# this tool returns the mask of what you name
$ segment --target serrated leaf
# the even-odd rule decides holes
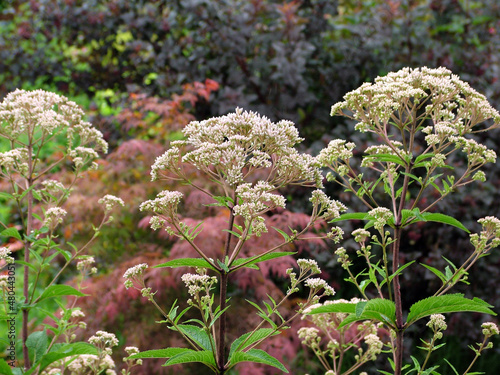
[[[128,357],[130,359],[156,358],[170,358],[181,353],[188,352],[192,352],[192,349],[184,348],[177,348],[173,347],[171,348],[159,349],[149,350],[134,354]]]
[[[341,328],[350,324],[357,321],[369,320],[373,320],[381,322],[386,324],[392,327],[395,326],[395,306],[394,302],[384,299],[376,298],[368,301],[357,302],[359,304],[364,304],[364,308],[359,316],[356,315],[356,309],[354,314],[350,314],[338,327]]]
[[[47,288],[43,292],[37,300],[40,301],[50,298],[61,296],[76,296],[81,297],[86,296],[85,294],[72,287],[68,285],[52,285]]]
[[[238,351],[242,351],[246,348],[254,343],[259,341],[269,336],[273,336],[279,334],[279,331],[275,331],[274,329],[270,328],[263,328],[253,332],[248,332],[244,334],[235,340],[231,345],[229,356],[231,362],[231,357],[234,352]]]
[[[29,348],[33,355],[33,363],[37,363],[45,353],[48,347],[48,337],[45,331],[35,331],[29,335],[26,341],[26,347]]]
[[[212,351],[211,338],[202,328],[196,326],[183,324],[184,325],[178,325],[179,330],[187,336],[202,348],[202,349]]]
[[[477,298],[472,299],[465,298],[463,294],[448,294],[450,295],[433,296],[419,301],[411,306],[407,319],[407,325],[410,325],[420,319],[433,314],[439,314],[455,312],[477,312],[495,315],[497,314],[490,309],[492,306],[482,300]]]
[[[185,267],[195,267],[206,268],[216,270],[209,262],[204,259],[200,258],[178,258],[180,259],[175,259],[164,263],[153,266],[152,268],[161,268],[168,267],[172,268]]]
[[[10,227],[6,229],[4,229],[1,233],[0,231],[0,236],[11,238],[15,238],[21,241],[22,241],[22,238],[18,231],[15,227]]]
[[[40,367],[38,371],[42,371],[51,364],[63,358],[70,357],[70,356],[87,354],[92,355],[98,355],[98,351],[95,346],[84,342],[76,342],[78,343],[62,344],[57,347],[57,351],[55,345],[53,350],[42,357],[40,361]],[[27,372],[26,375],[30,375]]]
[[[437,222],[449,225],[454,226],[465,231],[465,232],[470,233],[470,232],[461,222],[454,218],[450,216],[444,214],[438,213],[430,213],[426,212],[421,215],[425,218],[426,221]]]
[[[161,366],[169,366],[177,364],[198,362],[203,363],[211,367],[215,367],[216,365],[213,353],[212,351],[196,351],[188,349],[189,350],[182,353],[176,355],[172,357],[168,360]]]
[[[275,358],[264,351],[259,349],[252,349],[247,352],[235,352],[231,359],[231,367],[238,363],[245,362],[249,362],[260,363],[268,365],[277,368],[285,373],[289,373],[282,363]]]

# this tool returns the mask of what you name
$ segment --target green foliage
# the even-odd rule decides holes
[[[434,314],[439,314],[457,312],[477,312],[495,315],[497,314],[491,310],[492,306],[478,298],[468,299],[463,296],[463,294],[447,294],[449,295],[436,296],[432,296],[421,300],[417,302],[410,307],[407,318],[406,327],[425,317]]]

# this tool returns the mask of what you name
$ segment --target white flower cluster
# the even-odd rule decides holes
[[[370,236],[370,232],[362,228],[361,228],[354,230],[351,234],[354,238],[356,242],[361,244],[365,242],[367,238],[371,237]]]
[[[12,263],[14,263],[14,258],[10,256],[12,253],[10,249],[6,247],[0,247],[0,260],[4,260],[7,264]]]
[[[341,139],[336,139],[331,141],[330,141],[327,147],[321,151],[317,158],[319,162],[323,165],[329,165],[333,163],[337,160],[341,160],[347,162],[353,155],[352,151],[355,147],[355,144],[352,142],[347,142]]]
[[[143,202],[140,206],[140,211],[152,211],[158,214],[171,218],[175,217],[177,213],[177,208],[183,196],[182,192],[174,191],[161,191],[154,200],[150,200]]]
[[[310,271],[312,275],[313,274],[317,274],[321,273],[321,271],[316,261],[311,259],[298,259],[297,262],[298,265],[301,273],[304,273]]]
[[[370,361],[371,360],[375,360],[377,356],[377,355],[381,353],[383,347],[383,343],[380,339],[376,334],[369,334],[365,336],[364,340],[367,345],[368,345],[368,349],[366,350],[366,354]]]
[[[79,355],[73,360],[69,363],[68,368],[72,375],[81,375],[88,374],[97,366],[100,372],[102,371],[106,371],[105,374],[108,375],[115,374],[113,368],[115,368],[115,364],[113,360],[110,355],[106,354],[103,358],[99,358],[98,356],[94,355]],[[53,372],[49,372],[49,374],[56,374]]]
[[[302,344],[303,344],[308,347],[313,348],[318,348],[320,343],[321,339],[318,334],[319,332],[320,331],[316,328],[312,327],[301,327],[297,332],[299,339],[302,339]]]
[[[325,280],[318,278],[310,278],[305,281],[304,285],[305,285],[310,288],[313,293],[318,293],[322,288],[324,291],[323,295],[328,296],[332,296],[336,293],[335,292],[333,288],[327,284]]]
[[[444,315],[440,314],[432,314],[429,321],[426,325],[432,329],[435,330],[446,330],[447,328],[447,324],[446,324]]]
[[[482,230],[479,234],[475,233],[470,235],[470,240],[478,252],[487,253],[491,249],[496,247],[500,245],[500,220],[493,216],[489,216],[484,218],[479,219],[478,221],[482,226]]]
[[[429,321],[426,325],[430,328],[431,328],[434,333],[434,340],[440,339],[444,336],[443,335],[442,331],[445,331],[447,328],[447,324],[446,324],[444,315],[440,314],[432,314]]]
[[[29,168],[27,161],[28,157],[28,153],[26,149],[22,148],[17,148],[1,153],[0,154],[0,175],[7,175],[13,171],[18,171],[23,174],[27,173]]]
[[[180,149],[177,147],[173,147],[168,150],[162,155],[156,158],[154,163],[151,168],[151,172],[152,181],[157,180],[160,176],[160,172],[163,170],[171,170],[173,171],[178,170],[181,157]]]
[[[486,322],[481,325],[483,335],[488,336],[498,335],[499,333],[499,329],[497,325],[495,323],[491,322]]]
[[[55,227],[63,222],[63,220],[67,213],[67,211],[59,207],[50,207],[45,213],[45,217],[43,223],[43,227],[47,227],[51,230],[55,229]]]
[[[392,212],[387,208],[383,207],[379,207],[369,211],[368,214],[370,216],[375,220],[374,227],[378,230],[382,230],[383,228],[387,223],[393,217]]]
[[[252,225],[252,233],[258,236],[267,231],[264,218],[261,215],[268,211],[278,207],[285,208],[285,198],[281,195],[272,193],[276,188],[268,183],[263,181],[259,181],[253,186],[249,183],[242,184],[237,187],[236,192],[237,198],[239,203],[233,207],[233,211],[234,215],[242,216],[248,225]]]
[[[53,195],[61,194],[65,189],[65,186],[60,182],[56,180],[46,180],[41,183],[45,191],[50,194]]]
[[[253,170],[263,168],[269,169],[273,177],[267,181],[278,187],[289,184],[321,185],[322,178],[317,160],[309,155],[301,154],[293,147],[302,141],[294,124],[289,121],[281,121],[274,123],[267,118],[253,112],[247,112],[237,107],[236,112],[202,121],[193,121],[182,130],[187,140],[172,142],[172,148],[161,156],[157,158],[151,170],[152,179],[155,180],[160,177],[163,170],[167,170],[178,176],[182,176],[179,166],[181,162],[190,164],[226,185],[234,187],[245,183],[245,179]],[[185,146],[190,149],[182,155],[180,146]]]
[[[95,258],[91,256],[87,256],[81,260],[77,262],[77,267],[76,265],[77,270],[82,272],[88,269],[90,269],[90,274],[94,274],[98,272],[96,267],[91,267],[95,262]]]
[[[310,200],[317,210],[317,214],[322,218],[326,220],[334,219],[340,217],[340,213],[346,211],[347,207],[339,201],[330,199],[322,190],[316,190],[312,192]]]
[[[182,276],[181,278],[184,283],[188,289],[188,293],[192,296],[196,296],[200,293],[208,292],[217,281],[217,278],[212,276],[195,274],[187,273]]]
[[[69,144],[68,151],[73,149],[74,134],[78,134],[79,142],[78,146],[83,147],[91,143],[95,144],[95,149],[107,152],[108,144],[103,140],[103,135],[88,122],[83,121],[84,111],[75,103],[60,95],[42,90],[27,91],[18,89],[13,92],[9,93],[0,104],[0,135],[12,140],[16,139],[24,133],[34,134],[35,128],[50,136],[60,129],[67,129],[67,135]]]
[[[113,208],[121,206],[123,207],[124,206],[124,202],[122,199],[112,195],[108,194],[98,200],[99,205],[100,204],[104,204],[105,206],[105,211],[111,211]]]
[[[0,291],[7,289],[8,285],[8,281],[9,277],[8,275],[0,275]],[[1,251],[2,247],[1,249],[0,247],[0,253]],[[1,257],[0,259],[2,259]]]
[[[134,281],[138,282],[139,284],[141,283],[144,272],[148,267],[147,263],[143,263],[137,265],[130,268],[125,272],[123,276],[126,280],[125,280],[124,284],[127,289],[134,286],[133,285]]]
[[[95,335],[91,336],[88,340],[89,343],[96,346],[100,348],[110,348],[118,345],[120,343],[119,342],[115,335],[112,333],[100,330],[95,333]]]

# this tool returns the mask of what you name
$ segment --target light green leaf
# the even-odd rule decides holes
[[[21,241],[22,239],[22,238],[18,231],[15,227],[10,227],[6,229],[4,229],[1,233],[0,231],[0,236],[11,238],[15,238]]]
[[[211,367],[215,367],[216,365],[213,353],[212,351],[196,351],[187,349],[190,350],[183,353],[177,354],[165,362],[162,366],[169,366],[177,364],[199,362],[203,363]]]
[[[200,258],[179,258],[181,259],[176,259],[160,264],[154,266],[151,268],[161,268],[168,267],[172,268],[185,267],[195,267],[206,268],[216,270],[212,265],[204,259]]]
[[[252,334],[252,332],[248,332],[244,334],[235,340],[231,345],[229,356],[231,359],[232,354],[237,351],[242,351],[249,346],[256,342],[260,341],[260,340],[269,336],[273,336],[279,334],[280,332],[270,328],[263,328],[256,331]]]
[[[369,320],[373,320],[381,322],[393,327],[395,326],[395,306],[394,302],[384,299],[377,298],[366,301],[358,302],[359,307],[356,305],[354,313],[350,314],[338,327],[341,328],[357,321]]]
[[[495,315],[497,314],[489,308],[494,307],[479,298],[469,299],[465,298],[463,294],[448,294],[450,295],[433,296],[419,301],[411,306],[407,319],[407,324],[408,326],[420,319],[433,314],[439,314],[455,312],[477,312]]]
[[[149,350],[134,354],[128,357],[130,359],[154,358],[170,358],[182,353],[187,352],[193,352],[193,349],[183,348],[176,348],[172,347],[172,348]]]
[[[26,345],[30,350],[33,356],[33,363],[37,363],[45,353],[48,347],[48,337],[45,331],[35,331],[29,335],[26,341]]]
[[[61,296],[76,296],[81,297],[86,296],[85,294],[70,286],[66,285],[52,285],[47,288],[46,288],[42,294],[37,301],[41,301],[50,298]]]
[[[389,154],[376,154],[372,155],[367,155],[363,157],[367,159],[373,159],[369,161],[372,162],[387,162],[394,163],[400,165],[404,167],[406,166],[406,162],[399,157],[395,155]]]
[[[2,374],[9,375],[13,375],[13,373],[9,364],[2,358],[0,358],[0,373]]]
[[[454,218],[450,216],[444,214],[438,213],[430,213],[426,212],[421,215],[425,218],[426,222],[427,221],[443,223],[449,225],[454,226],[465,231],[465,232],[470,233],[470,232],[461,222]]]
[[[250,258],[244,258],[236,259],[231,265],[231,272],[241,265],[246,263],[244,267],[253,268],[257,268],[255,264],[266,261],[290,255],[297,254],[294,252],[273,252],[263,255],[257,256]]]
[[[357,212],[359,213],[348,213],[340,215],[339,217],[330,221],[330,223],[331,223],[348,220],[369,220],[369,216],[367,213],[361,212]]]
[[[356,303],[344,302],[340,303],[335,303],[327,305],[324,305],[313,309],[309,312],[306,314],[309,315],[324,313],[345,313],[354,314],[356,310]]]
[[[282,363],[272,356],[262,350],[256,349],[252,349],[247,352],[235,352],[231,359],[231,367],[238,363],[245,362],[250,362],[266,364],[274,367],[286,373],[289,373]]]
[[[446,277],[442,272],[435,268],[431,266],[424,264],[421,263],[419,264],[426,268],[438,277],[440,278],[444,285],[447,281],[447,279]]]

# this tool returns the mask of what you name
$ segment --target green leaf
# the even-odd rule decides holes
[[[364,301],[358,303],[361,307],[355,306],[355,313],[350,314],[338,327],[341,328],[357,321],[369,320],[373,320],[381,322],[393,327],[395,326],[395,306],[394,302],[385,299],[375,298],[366,302]],[[359,313],[362,307],[363,308],[360,314]]]
[[[169,366],[177,364],[199,362],[203,363],[211,367],[216,367],[214,356],[212,351],[196,351],[188,349],[189,350],[182,353],[176,355],[172,357],[166,362],[161,366]]]
[[[447,279],[446,277],[442,272],[435,268],[431,266],[424,264],[421,263],[419,264],[426,268],[438,277],[443,283],[444,285],[447,281]]]
[[[477,312],[495,315],[497,314],[489,308],[494,307],[479,298],[469,299],[465,298],[463,294],[448,294],[450,295],[433,296],[419,301],[411,306],[407,319],[407,324],[408,326],[420,319],[433,314],[438,314],[456,312]]]
[[[154,266],[151,268],[161,268],[168,267],[172,268],[185,267],[195,267],[206,268],[216,270],[212,265],[204,259],[200,258],[179,258],[181,259],[176,259],[160,264]]]
[[[270,328],[263,328],[253,332],[248,332],[244,334],[235,340],[231,345],[229,356],[230,360],[233,353],[238,351],[242,351],[246,348],[259,341],[267,337],[276,335],[280,333],[280,332]]]
[[[201,328],[196,326],[184,324],[185,325],[178,325],[177,327],[181,332],[187,336],[197,344],[203,349],[206,350],[211,351],[213,346],[211,344],[211,337]],[[176,330],[172,326],[171,329]]]
[[[348,220],[369,220],[369,216],[367,213],[361,212],[357,212],[359,213],[348,213],[340,215],[339,217],[330,221],[330,223],[331,223]]]
[[[96,347],[90,344],[83,342],[77,342],[75,343],[65,344],[61,344],[58,346],[54,346],[51,352],[47,353],[41,358],[39,371],[42,371],[51,364],[63,358],[70,357],[70,356],[87,354],[92,355],[98,355],[98,351]],[[29,375],[27,372],[25,375]]]
[[[234,353],[231,359],[231,367],[238,363],[245,362],[250,362],[266,364],[273,367],[277,368],[285,373],[289,373],[282,363],[272,356],[262,350],[256,349],[252,349],[247,352],[238,352],[240,351]]]
[[[461,222],[454,218],[450,216],[444,214],[438,213],[430,213],[426,212],[421,215],[425,218],[426,222],[427,221],[443,223],[449,225],[454,226],[465,231],[465,232],[470,233],[470,232]]]
[[[402,166],[405,167],[407,163],[399,157],[395,155],[389,154],[376,154],[372,155],[365,155],[364,158],[368,159],[376,159],[374,160],[369,160],[372,162],[388,162],[397,164]]]
[[[278,232],[284,239],[287,242],[291,241],[290,240],[290,236],[286,233],[280,229],[273,226],[271,227]]]
[[[253,268],[259,269],[255,265],[255,264],[266,261],[290,255],[296,254],[296,252],[274,252],[263,255],[259,255],[254,257],[248,258],[243,258],[237,259],[232,263],[231,268],[231,272],[241,265],[245,263],[244,267]]]
[[[61,296],[75,296],[82,297],[87,295],[70,286],[66,285],[52,285],[46,288],[42,294],[37,300],[40,301],[50,298]]]
[[[166,348],[164,349],[158,349],[145,351],[132,355],[127,358],[131,359],[154,358],[170,358],[175,356],[181,353],[188,352],[186,351],[192,352],[192,349],[182,348]]]
[[[324,313],[345,313],[354,314],[356,310],[356,303],[344,302],[340,303],[335,303],[327,305],[324,305],[313,309],[309,312],[306,314],[309,315]]]
[[[18,231],[15,227],[10,227],[6,229],[4,229],[1,233],[0,231],[0,236],[11,238],[15,238],[21,241],[22,241],[22,238]]]
[[[33,354],[33,358],[32,359],[34,363],[37,363],[45,353],[48,347],[48,341],[49,339],[45,331],[36,331],[29,335],[26,341],[26,346],[30,349]]]
[[[0,358],[0,373],[6,375],[14,375],[9,364],[2,358]]]

